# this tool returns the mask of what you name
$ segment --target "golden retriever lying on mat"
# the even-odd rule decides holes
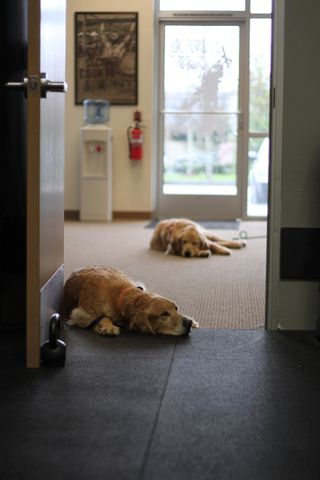
[[[155,228],[150,244],[150,248],[155,250],[162,251],[168,254],[180,255],[184,257],[208,257],[212,254],[227,255],[231,254],[229,248],[236,249],[240,249],[246,245],[245,241],[224,240],[210,233],[204,229],[197,223],[187,219],[169,219],[160,221]]]
[[[112,268],[96,266],[81,269],[72,273],[65,283],[63,297],[63,315],[71,318],[66,324],[86,328],[93,328],[96,333],[103,335],[119,335],[120,331],[119,326],[127,327],[128,329],[144,333],[172,335],[184,335],[190,332],[191,327],[198,327],[198,323],[191,319],[177,312],[177,307],[173,301],[155,294],[146,292],[143,286],[130,279],[122,272]]]

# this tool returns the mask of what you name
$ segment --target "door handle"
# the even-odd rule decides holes
[[[41,77],[33,75],[29,78],[25,77],[22,82],[8,82],[4,85],[11,90],[18,91],[22,91],[27,99],[28,93],[28,87],[30,81],[30,89],[35,93],[41,92],[41,98],[46,98],[48,92],[67,93],[67,83],[65,82],[50,81],[46,79],[46,74],[41,73]]]
[[[48,80],[44,77],[45,78],[41,78],[41,96],[42,98],[46,98],[48,92],[66,93],[68,88],[66,82],[59,82],[53,81],[53,82]]]
[[[23,92],[25,97],[27,97],[28,79],[29,78],[25,78],[24,77],[23,82],[7,82],[5,85],[5,87],[15,91],[21,91]]]

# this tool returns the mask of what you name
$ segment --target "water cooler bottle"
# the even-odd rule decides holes
[[[84,118],[86,125],[81,128],[80,135],[80,221],[112,221],[112,129],[106,125],[109,119],[109,102],[102,100],[84,100]]]

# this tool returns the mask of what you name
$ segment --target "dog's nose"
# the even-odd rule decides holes
[[[192,320],[188,319],[189,318],[184,318],[183,321],[183,325],[185,329],[185,333],[189,333],[192,326]]]
[[[188,250],[184,252],[186,253],[184,254],[186,258],[187,257],[191,257],[191,252]]]

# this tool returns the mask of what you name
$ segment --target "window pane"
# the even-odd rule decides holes
[[[229,11],[233,10],[238,11],[245,11],[245,0],[160,0],[160,11],[201,11]]]
[[[249,129],[251,133],[266,133],[269,129],[269,106],[270,84],[271,40],[271,19],[251,19],[250,42],[250,84]]]
[[[236,175],[237,153],[239,70],[239,27],[232,25],[167,25],[165,29],[164,68],[164,95],[163,194],[237,195]]]
[[[177,110],[197,112],[203,112],[220,110],[232,112],[238,111],[239,59],[239,26],[166,26],[165,33],[165,54],[164,77],[165,87],[164,106],[165,110]]]
[[[272,9],[272,0],[251,0],[251,13],[271,13]]]
[[[237,116],[229,114],[221,115],[207,114],[209,115],[164,114],[164,166],[163,193],[168,194],[231,195],[237,195],[236,178],[237,136]]]
[[[250,216],[267,216],[268,190],[269,150],[269,137],[263,138],[251,138],[249,142],[249,159],[248,193],[247,214]]]

